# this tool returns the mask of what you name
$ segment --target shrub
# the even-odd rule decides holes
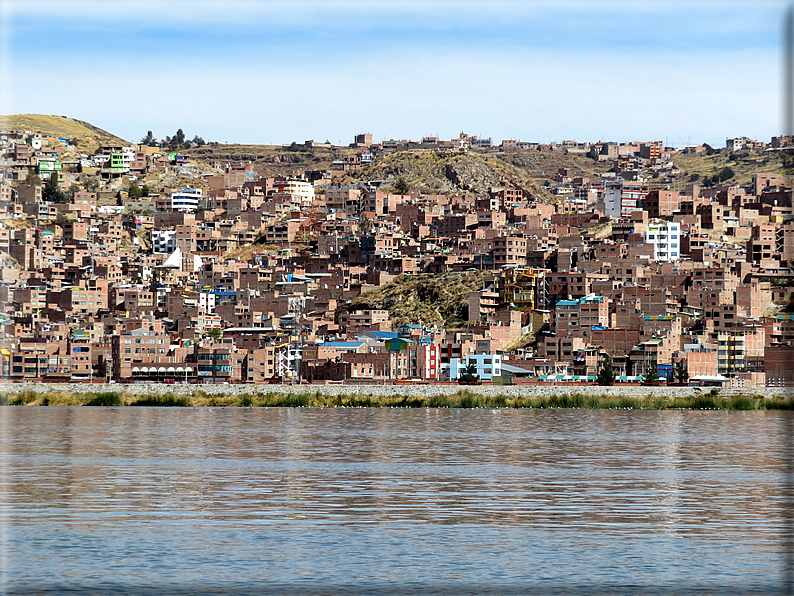
[[[176,396],[172,394],[166,394],[161,396],[159,395],[143,397],[129,405],[136,406],[165,407],[189,407],[191,404],[189,398],[182,396]]]
[[[92,395],[85,405],[88,406],[111,407],[123,406],[123,401],[119,393],[115,392],[103,392]]]
[[[37,394],[33,391],[28,390],[24,390],[9,399],[8,402],[11,405],[18,406],[27,405],[34,402],[37,398]]]
[[[309,402],[309,397],[304,394],[294,394],[290,393],[285,396],[275,399],[273,405],[283,407],[306,407]]]

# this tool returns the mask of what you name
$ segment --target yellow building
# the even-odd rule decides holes
[[[524,267],[514,267],[503,270],[503,282],[502,299],[503,303],[512,305],[515,309],[529,312],[535,309],[539,283],[542,283],[542,277],[544,270]]]

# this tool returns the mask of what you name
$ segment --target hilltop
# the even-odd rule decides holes
[[[342,147],[307,147],[295,144],[291,148],[280,145],[230,144],[209,143],[200,147],[193,147],[183,152],[193,159],[204,162],[221,161],[233,162],[238,161],[248,161],[253,162],[255,170],[260,176],[268,176],[291,173],[291,171],[328,169],[333,161],[339,160],[346,156],[355,155],[355,150]]]
[[[392,184],[402,177],[412,188],[421,192],[446,194],[469,193],[486,196],[492,188],[507,187],[521,189],[525,194],[545,202],[553,202],[556,198],[542,186],[549,186],[552,177],[559,168],[566,167],[581,172],[583,176],[598,177],[608,169],[607,165],[579,155],[571,155],[560,152],[540,152],[535,150],[495,151],[470,151],[463,153],[423,149],[409,149],[378,156],[374,163],[342,177],[338,182],[344,185],[370,180],[382,180]]]
[[[541,187],[548,186],[559,168],[565,167],[597,179],[612,166],[607,162],[597,162],[582,155],[567,154],[560,152],[541,152],[533,150],[495,151],[470,151],[466,153],[447,152],[430,149],[411,149],[386,152],[379,152],[373,164],[335,175],[333,183],[339,185],[350,185],[377,180],[390,185],[402,177],[415,189],[425,193],[473,194],[486,195],[493,187],[508,187],[522,189],[525,194],[547,202],[555,201],[553,195]],[[258,175],[265,176],[307,170],[329,169],[333,162],[355,154],[357,149],[345,147],[307,147],[295,144],[291,146],[212,143],[183,151],[191,158],[206,163],[217,161],[252,161]]]
[[[40,132],[44,134],[72,139],[77,138],[81,144],[97,145],[106,144],[118,144],[129,145],[129,142],[107,131],[87,122],[63,116],[31,114],[18,114],[14,115],[0,115],[0,130],[23,130]]]

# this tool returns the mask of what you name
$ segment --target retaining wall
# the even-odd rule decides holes
[[[25,390],[40,393],[94,393],[110,391],[135,395],[154,395],[161,394],[190,395],[199,390],[209,395],[238,395],[262,393],[322,394],[330,396],[343,395],[382,396],[397,395],[423,397],[454,394],[464,389],[476,394],[488,397],[503,395],[509,398],[534,398],[577,394],[622,396],[640,398],[649,396],[669,398],[679,396],[692,396],[707,393],[709,388],[633,386],[612,386],[608,387],[588,385],[540,386],[495,386],[487,385],[471,386],[449,385],[285,385],[274,384],[254,385],[194,385],[150,383],[128,384],[48,383],[32,382],[28,383],[0,383],[0,394],[15,394]],[[779,397],[791,397],[794,393],[794,388],[776,388],[769,387],[753,389],[719,389],[719,396],[724,397],[739,395],[761,396],[766,398]]]

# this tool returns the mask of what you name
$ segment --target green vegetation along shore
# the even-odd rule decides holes
[[[19,406],[89,406],[112,407],[135,406],[187,407],[358,407],[395,408],[514,408],[537,409],[645,409],[656,410],[679,409],[754,410],[794,410],[794,399],[781,397],[767,398],[748,395],[721,397],[716,390],[697,395],[686,395],[671,397],[654,396],[636,397],[602,394],[565,394],[535,397],[483,396],[464,389],[455,393],[428,397],[396,393],[392,396],[351,394],[326,395],[318,391],[274,392],[259,392],[239,394],[209,394],[199,390],[187,395],[168,393],[141,396],[118,392],[94,392],[78,393],[21,391],[16,393],[0,394],[0,405]]]

